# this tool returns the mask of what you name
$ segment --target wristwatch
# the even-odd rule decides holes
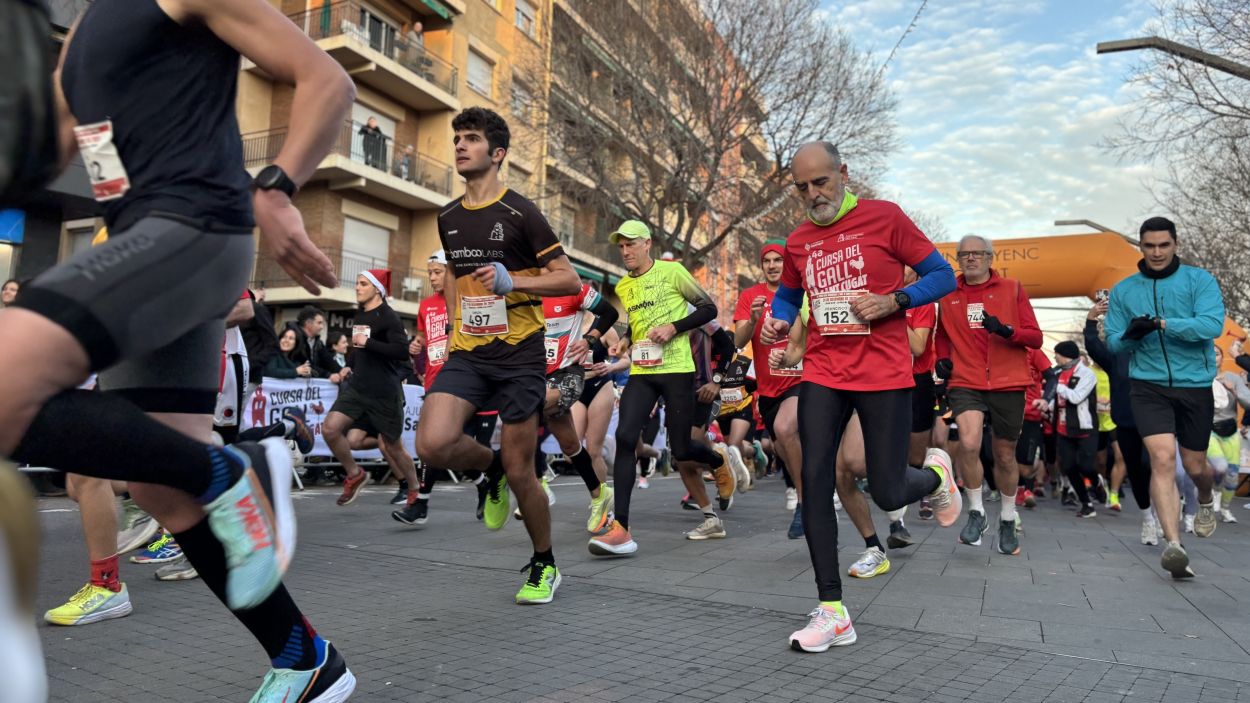
[[[908,294],[901,290],[897,290],[891,294],[896,303],[901,310],[908,310],[911,306],[911,300]]]
[[[592,345],[599,341],[599,338],[589,333],[582,335],[582,339],[588,342],[587,343]]]
[[[715,372],[712,376],[712,383],[719,385],[723,382],[723,375],[719,372]]]
[[[261,190],[279,190],[292,199],[299,189],[295,182],[289,177],[281,167],[275,164],[271,164],[260,171],[253,181],[253,186]]]

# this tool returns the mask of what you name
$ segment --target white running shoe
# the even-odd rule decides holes
[[[790,512],[794,511],[798,504],[798,499],[797,490],[794,488],[786,488],[786,510]]]
[[[1234,523],[1238,522],[1235,516],[1226,508],[1220,509],[1220,515],[1222,522],[1227,523]]]
[[[1195,515],[1185,515],[1183,519],[1183,529],[1185,533],[1194,533]]]
[[[117,554],[125,554],[141,547],[153,541],[156,535],[161,529],[154,519],[144,511],[131,499],[126,498],[122,500],[122,516],[117,537]]]
[[[735,473],[737,485],[737,492],[742,493],[749,490],[751,475],[744,462],[740,449],[736,446],[728,446],[727,453],[730,465]]]
[[[817,653],[826,651],[830,646],[843,646],[855,643],[857,636],[850,618],[844,607],[835,608],[818,605],[809,615],[811,619],[806,627],[790,635],[791,648],[797,651]]]
[[[1159,539],[1157,534],[1158,530],[1158,526],[1152,516],[1151,517],[1148,512],[1146,516],[1142,521],[1140,536],[1141,545],[1158,545]]]
[[[696,540],[721,539],[727,536],[720,518],[716,516],[709,516],[700,525],[692,530],[688,531],[685,535],[688,540]]]
[[[865,579],[890,572],[891,565],[884,551],[877,547],[870,547],[865,550],[858,560],[848,568],[848,576]]]

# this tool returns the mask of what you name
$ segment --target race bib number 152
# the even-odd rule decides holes
[[[811,308],[816,321],[819,333],[824,336],[839,335],[865,335],[870,333],[870,323],[856,316],[851,309],[852,302],[868,292],[867,291],[829,291],[810,295]]]

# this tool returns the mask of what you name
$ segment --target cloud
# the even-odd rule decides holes
[[[889,68],[888,78],[899,102],[899,134],[905,147],[892,158],[881,188],[906,207],[939,216],[953,235],[976,232],[994,236],[1033,236],[1055,232],[1054,219],[1085,218],[1119,229],[1148,213],[1151,201],[1144,184],[1150,181],[1153,169],[1141,163],[1121,163],[1099,146],[1132,108],[1133,91],[1122,84],[1127,62],[1094,55],[1094,42],[1132,33],[1151,19],[1140,3],[1125,2],[1122,7],[1085,7],[1069,12],[1072,3],[963,1],[931,2]],[[860,46],[886,56],[919,6],[919,0],[863,0],[830,8],[830,18],[851,33]]]

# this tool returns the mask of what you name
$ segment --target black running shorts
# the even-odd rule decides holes
[[[399,439],[403,431],[404,399],[402,388],[396,385],[396,393],[388,398],[356,392],[349,383],[340,389],[339,394],[331,408],[331,412],[341,413],[355,421],[364,420],[375,429],[378,435],[390,440]]]
[[[1183,448],[1193,451],[1206,451],[1210,440],[1214,415],[1214,399],[1210,387],[1192,388],[1166,387],[1144,381],[1132,380],[1130,399],[1133,416],[1137,423],[1138,432],[1143,438],[1161,434],[1173,434]]]
[[[958,424],[960,415],[968,411],[978,411],[989,416],[990,426],[994,437],[999,439],[1014,440],[1019,438],[1023,424],[1025,395],[1023,390],[989,391],[952,387],[947,393],[953,416]]]
[[[471,359],[469,352],[459,351],[451,353],[428,393],[446,393],[467,401],[476,408],[498,410],[500,420],[508,424],[524,422],[543,410],[547,385],[542,365],[532,368],[503,367],[493,364],[478,362]]]

